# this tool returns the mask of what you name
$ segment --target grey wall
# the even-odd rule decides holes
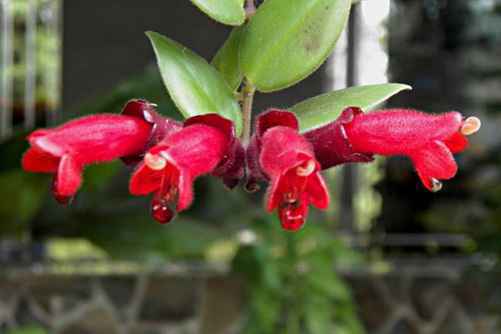
[[[73,109],[86,100],[106,93],[117,83],[139,72],[148,64],[154,61],[154,55],[143,31],[155,30],[176,40],[197,52],[209,60],[224,41],[230,28],[212,21],[194,7],[189,0],[89,0],[85,1],[67,0],[64,3],[64,26],[63,105],[66,111]],[[321,92],[324,79],[323,70],[319,70],[317,74],[305,82],[286,91],[264,97],[260,96],[256,101],[256,108],[262,109],[266,106],[286,106]]]

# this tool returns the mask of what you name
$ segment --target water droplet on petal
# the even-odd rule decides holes
[[[166,201],[158,200],[153,200],[152,205],[152,216],[155,220],[161,224],[165,224],[171,222],[174,217],[175,217],[175,211],[170,208]]]
[[[434,178],[431,179],[432,187],[431,191],[433,192],[437,192],[441,190],[443,186],[442,182]]]

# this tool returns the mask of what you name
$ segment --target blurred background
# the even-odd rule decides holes
[[[231,30],[211,21],[186,0],[167,1],[97,0],[0,0],[0,333],[16,334],[79,333],[159,334],[224,333],[367,333],[396,334],[501,333],[501,274],[498,267],[501,250],[501,133],[496,127],[501,124],[501,0],[363,0],[354,5],[348,26],[332,57],[306,81],[276,94],[257,94],[255,112],[270,106],[285,107],[320,93],[353,85],[392,82],[408,83],[415,89],[392,98],[386,106],[415,108],[431,112],[458,111],[483,118],[482,130],[472,138],[470,149],[458,156],[459,174],[438,193],[425,192],[407,159],[382,159],[371,165],[346,166],[327,173],[334,204],[328,212],[313,211],[305,228],[297,234],[283,233],[276,218],[263,212],[263,191],[252,195],[239,190],[229,192],[217,181],[201,178],[196,185],[197,200],[191,209],[167,226],[156,225],[149,216],[147,198],[132,198],[126,190],[130,171],[119,162],[87,168],[84,187],[70,207],[60,207],[50,195],[50,176],[22,173],[18,162],[27,146],[25,136],[36,127],[52,126],[77,116],[91,113],[118,112],[128,99],[142,97],[157,103],[162,114],[179,117],[163,86],[144,30],[154,30],[173,38],[210,60]]]

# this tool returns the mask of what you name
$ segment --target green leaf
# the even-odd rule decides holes
[[[212,62],[213,66],[215,66],[223,76],[231,88],[236,91],[243,79],[243,74],[240,67],[239,60],[239,50],[243,29],[242,27],[236,27],[231,33],[229,37],[216,54]]]
[[[245,11],[243,5],[244,0],[191,0],[198,8],[210,17],[215,20],[221,23],[229,25],[237,26],[243,24],[245,20]]]
[[[183,46],[174,41],[155,32],[147,32],[156,54],[158,66],[164,83],[172,99],[185,118],[208,113],[217,113],[233,121],[238,135],[241,131],[242,123],[240,109],[231,90],[219,72],[202,58]]]
[[[351,0],[267,0],[260,7],[249,23],[242,41],[240,55],[240,63],[247,78],[256,86],[259,91],[268,92],[279,90],[290,86],[304,79],[320,66],[330,54],[336,43],[347,21],[349,14]]]
[[[353,87],[324,94],[308,99],[297,104],[290,108],[297,116],[300,122],[300,130],[304,132],[323,126],[335,120],[346,107],[352,106],[356,106],[366,111],[378,105],[399,92],[413,89],[409,86],[404,84],[392,83],[387,84],[382,84],[361,86]]]

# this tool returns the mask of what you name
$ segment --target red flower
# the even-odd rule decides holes
[[[355,162],[372,162],[372,154],[366,154],[353,150],[352,146],[345,130],[345,126],[351,122],[358,114],[362,112],[359,108],[346,108],[340,115],[337,120],[317,129],[305,133],[304,136],[313,146],[315,155],[324,170],[340,164]]]
[[[40,129],[35,131],[28,136],[28,140],[31,146],[22,158],[22,166],[24,170],[32,172],[51,173],[55,174],[53,182],[53,192],[56,199],[61,203],[65,203],[76,194],[82,182],[82,173],[84,166],[98,162],[106,162],[122,157],[136,154],[144,149],[151,135],[152,125],[136,117],[122,115],[103,114],[90,116],[74,120],[52,129]]]
[[[152,215],[159,223],[169,223],[173,218],[175,213],[187,209],[193,201],[193,182],[199,176],[213,172],[226,163],[234,145],[233,127],[231,122],[215,114],[209,114],[191,118],[186,121],[182,130],[170,134],[147,152],[144,158],[132,176],[129,187],[131,194],[140,196],[154,193],[152,204]]]
[[[457,112],[450,112],[439,115],[431,115],[413,110],[395,109],[383,110],[365,114],[359,108],[347,108],[341,117],[350,120],[345,122],[337,128],[339,132],[343,132],[351,154],[362,156],[368,161],[374,153],[387,156],[400,155],[408,156],[412,161],[419,176],[424,186],[431,191],[439,191],[442,185],[439,180],[446,180],[454,177],[457,171],[457,166],[452,153],[462,152],[467,147],[468,142],[465,136],[475,133],[480,127],[480,119],[473,117],[464,120],[461,114]],[[318,156],[328,156],[328,150],[335,156],[337,152],[337,146],[327,147],[326,138],[337,137],[335,133],[328,134],[333,129],[328,126],[313,131],[305,136],[313,142],[316,151],[324,153]],[[327,159],[322,159],[322,166]]]
[[[139,99],[134,99],[127,102],[121,113],[123,115],[133,116],[142,119],[146,122],[151,124],[152,128],[149,139],[144,148],[141,152],[135,152],[138,153],[130,156],[122,157],[122,160],[127,164],[138,164],[144,157],[145,151],[155,145],[164,138],[169,135],[182,129],[183,125],[182,123],[160,115],[156,110],[156,105],[145,100]]]
[[[321,167],[315,158],[311,144],[302,136],[298,132],[297,120],[292,113],[275,109],[258,116],[256,131],[251,146],[251,154],[259,153],[258,161],[261,173],[271,181],[267,194],[267,211],[278,209],[278,214],[283,228],[294,231],[300,229],[304,224],[307,217],[309,204],[321,209],[327,209],[329,202],[329,195],[322,177],[319,172]],[[249,162],[254,165],[255,158],[251,156]],[[253,175],[257,176],[258,172],[254,170]]]

